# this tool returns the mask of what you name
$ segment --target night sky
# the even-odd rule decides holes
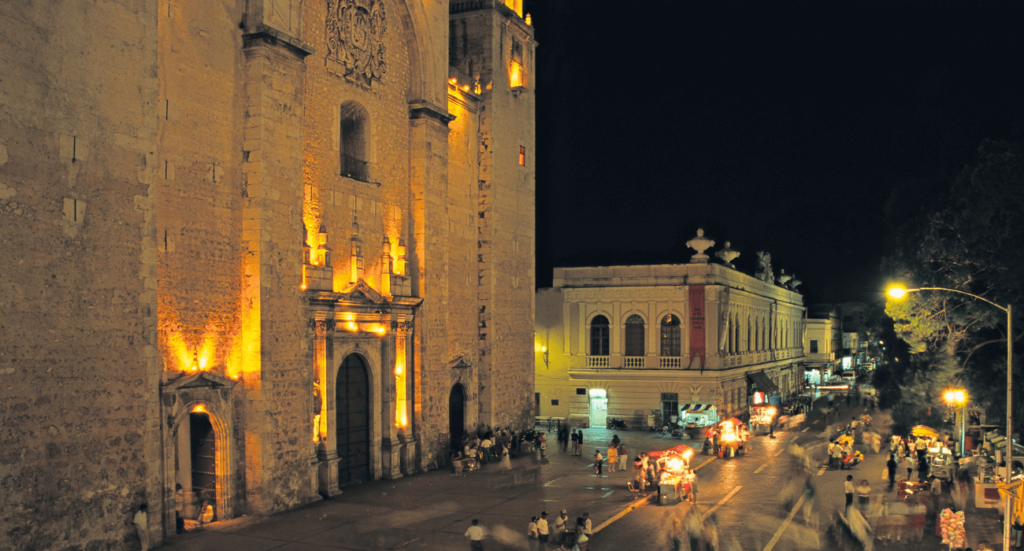
[[[687,262],[692,252],[684,244],[702,226],[720,249],[728,239],[743,254],[736,263],[742,271],[753,274],[757,250],[770,251],[775,269],[798,274],[807,303],[871,299],[884,284],[879,265],[891,231],[944,189],[974,156],[983,138],[1024,140],[1024,2],[774,1],[741,2],[526,0],[538,38],[537,95],[537,286],[550,286],[553,266]]]

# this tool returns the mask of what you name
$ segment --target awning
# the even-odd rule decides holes
[[[779,392],[779,389],[763,371],[753,372],[747,374],[747,376],[753,384],[757,385],[757,390],[770,394]]]
[[[681,411],[694,412],[702,412],[707,411],[713,408],[715,406],[712,404],[683,404],[679,407]]]

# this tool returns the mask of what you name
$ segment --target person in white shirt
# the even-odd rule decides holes
[[[539,547],[541,551],[543,551],[547,548],[547,544],[550,535],[549,531],[549,527],[547,519],[548,515],[546,511],[543,511],[536,523],[538,532]]]
[[[479,519],[472,519],[471,525],[464,534],[470,541],[470,551],[483,551],[483,547],[484,529],[479,526]]]
[[[493,441],[487,438],[483,438],[485,439],[480,444],[483,456],[483,463],[485,464],[491,462],[492,458],[492,451]]]
[[[147,514],[148,504],[142,503],[133,518],[133,523],[136,529],[141,545],[141,551],[148,551],[149,547],[148,526],[148,512]]]
[[[854,476],[848,474],[844,485],[846,501],[845,505],[847,510],[849,510],[853,503],[853,500],[855,489],[854,485],[852,481]]]
[[[531,522],[528,524],[527,533],[528,542],[530,551],[539,551],[539,535],[537,523],[539,517],[535,516],[531,518]]]
[[[592,534],[592,525],[591,521],[589,517],[589,512],[583,512],[584,526],[584,534],[591,538]]]

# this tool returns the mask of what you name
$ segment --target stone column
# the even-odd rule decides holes
[[[395,374],[395,347],[396,333],[392,330],[381,341],[381,367],[380,371],[381,381],[381,415],[382,477],[386,479],[396,479],[401,477],[400,458],[402,443],[398,438],[397,425]]]
[[[335,361],[333,355],[333,345],[335,329],[335,320],[316,321],[316,343],[315,347],[316,359],[314,365],[314,376],[320,385],[321,411],[318,426],[320,440],[316,446],[316,455],[314,459],[317,466],[316,471],[317,493],[325,498],[340,494],[338,479],[338,468],[339,460],[335,436],[328,428],[334,426],[337,406],[334,395],[336,387]]]

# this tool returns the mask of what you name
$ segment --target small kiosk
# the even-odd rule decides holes
[[[684,490],[687,476],[690,468],[690,460],[694,454],[694,449],[684,445],[679,445],[666,450],[649,452],[648,456],[654,463],[658,479],[659,497],[659,504],[666,505],[675,503],[684,498],[686,494]]]

